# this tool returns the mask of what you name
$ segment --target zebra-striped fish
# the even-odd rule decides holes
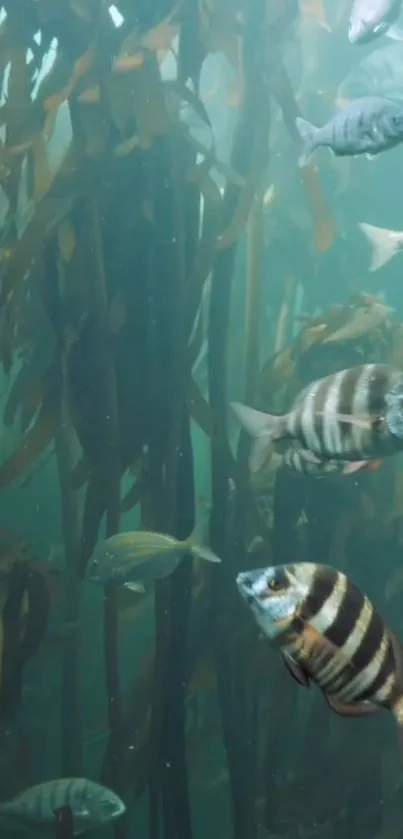
[[[335,156],[355,156],[365,154],[372,157],[383,151],[390,149],[403,141],[403,104],[385,98],[370,96],[354,100],[336,112],[330,120],[323,126],[317,127],[301,117],[296,117],[296,126],[303,143],[302,151],[298,162],[299,166],[305,166],[309,163],[317,148],[322,146],[329,147]]]
[[[125,812],[125,806],[122,800],[111,790],[97,783],[84,778],[77,778],[62,778],[39,784],[22,791],[12,801],[0,803],[0,818],[4,815],[24,824],[51,825],[55,823],[55,813],[65,807],[69,807],[72,812],[74,835],[78,835],[90,829],[115,820]]]
[[[354,367],[315,381],[299,393],[288,413],[278,416],[264,413],[238,403],[230,403],[240,423],[254,439],[250,460],[251,471],[258,471],[266,462],[273,440],[293,439],[299,442],[301,455],[314,462],[331,459],[359,462],[381,459],[403,449],[403,373],[392,366],[381,364],[368,364]]]
[[[241,595],[250,607],[260,628],[279,650],[291,674],[300,683],[307,686],[312,681],[319,686],[332,710],[343,716],[364,716],[385,708],[392,711],[399,727],[399,732],[403,732],[403,688],[402,647],[367,597],[342,573],[327,566],[303,562],[290,565],[271,567],[240,573],[236,580]]]

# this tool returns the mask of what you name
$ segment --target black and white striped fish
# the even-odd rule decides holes
[[[403,690],[402,647],[367,597],[342,573],[327,566],[310,563],[298,563],[240,573],[237,578],[238,590],[250,607],[261,629],[279,649],[290,672],[301,684],[308,685],[312,681],[320,687],[333,711],[343,716],[361,716],[375,713],[382,708],[392,710],[399,727],[399,732],[403,732]]]
[[[403,141],[403,107],[401,103],[380,97],[369,96],[357,99],[337,111],[325,125],[317,127],[301,117],[297,117],[296,126],[303,143],[302,151],[298,162],[300,166],[305,166],[311,159],[317,148],[322,146],[329,147],[335,156],[355,156],[365,154],[371,157],[392,148]]]
[[[358,462],[380,459],[403,450],[403,373],[395,368],[385,364],[368,364],[354,367],[315,381],[301,391],[288,413],[278,416],[264,413],[238,403],[231,403],[238,420],[254,439],[250,461],[251,471],[258,471],[263,467],[270,453],[273,441],[288,439],[298,441],[301,454],[313,462],[330,459]]]
[[[24,824],[51,825],[55,823],[55,813],[65,807],[70,807],[73,819],[74,835],[78,835],[90,829],[115,820],[125,812],[125,806],[122,800],[111,790],[99,784],[84,778],[61,778],[30,787],[18,794],[12,801],[0,803],[0,819],[4,815]]]

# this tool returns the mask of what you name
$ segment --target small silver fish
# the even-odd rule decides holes
[[[238,420],[250,435],[255,438],[251,453],[250,464],[251,471],[260,471],[271,451],[273,441],[294,440],[299,443],[301,455],[314,462],[331,459],[360,462],[380,459],[403,450],[403,373],[390,365],[368,364],[354,367],[315,381],[298,394],[288,413],[278,416],[257,411],[239,403],[231,403]]]
[[[123,815],[126,809],[122,800],[111,790],[99,784],[84,778],[61,778],[30,787],[23,791],[10,801],[0,804],[0,817],[5,816],[18,822],[34,825],[50,825],[55,824],[55,812],[65,807],[70,807],[73,819],[74,836],[91,829],[113,821]]]
[[[186,554],[215,563],[221,561],[209,548],[201,543],[204,523],[197,526],[188,539],[180,541],[171,536],[142,530],[117,534],[107,539],[98,546],[89,565],[88,578],[91,582],[104,584],[111,583],[123,585],[134,591],[145,592],[145,583],[166,577],[174,572]]]
[[[403,691],[402,646],[369,600],[343,573],[324,565],[302,562],[293,564],[259,569],[240,573],[236,580],[239,592],[250,608],[260,628],[279,650],[290,673],[299,683],[308,686],[312,681],[320,687],[331,709],[337,714],[347,717],[372,715],[382,708],[392,711],[398,726],[399,737],[402,742],[403,722]]]
[[[339,110],[323,127],[317,127],[301,117],[297,117],[296,126],[302,140],[303,146],[298,163],[301,167],[307,165],[317,149],[322,146],[329,147],[335,156],[355,156],[365,154],[372,157],[399,144],[403,139],[403,104],[381,97],[370,96],[355,100]]]
[[[383,34],[387,34],[388,36],[397,40],[402,40],[403,36],[400,32],[400,28],[394,25],[401,12],[402,0],[354,0],[350,17],[349,26],[349,41],[356,44],[361,43],[367,43]]]
[[[370,267],[370,272],[374,272],[388,263],[397,252],[403,250],[403,231],[399,231],[388,229],[378,227],[364,222],[360,222],[359,227],[371,244],[372,248]]]

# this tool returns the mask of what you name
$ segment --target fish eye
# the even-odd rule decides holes
[[[278,580],[274,579],[268,583],[268,587],[270,591],[276,592],[281,590],[282,589],[282,585],[281,584]]]

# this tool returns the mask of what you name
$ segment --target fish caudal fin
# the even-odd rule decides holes
[[[368,239],[372,247],[372,253],[370,265],[370,271],[374,272],[389,262],[394,255],[402,246],[403,235],[401,238],[395,231],[382,228],[362,222],[358,225]]]
[[[282,417],[264,413],[237,402],[232,402],[231,406],[241,425],[254,440],[251,451],[249,462],[251,472],[258,472],[265,464],[271,451],[271,443],[282,438],[284,426]]]
[[[310,162],[317,147],[317,135],[320,130],[307,120],[297,116],[295,124],[302,141],[303,145],[301,153],[298,162],[299,167],[304,167]]]
[[[207,521],[207,519],[203,519],[200,523],[197,524],[192,533],[185,543],[189,551],[194,557],[215,563],[220,563],[221,559],[207,546],[204,544],[204,539]]]

